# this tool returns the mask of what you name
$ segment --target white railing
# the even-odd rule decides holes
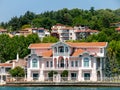
[[[46,67],[43,69],[48,71],[49,69],[51,72],[52,68],[55,70],[63,70],[61,71],[66,70],[76,70],[74,71],[79,70],[79,67]]]

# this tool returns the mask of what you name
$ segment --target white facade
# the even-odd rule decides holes
[[[43,47],[43,43],[41,46],[41,44],[37,45],[38,46],[40,45],[40,47],[35,47],[36,44],[34,44],[30,45],[29,49],[33,49],[36,50],[35,53],[28,56],[27,73],[27,79],[28,81],[37,80],[42,81],[46,81],[50,80],[49,73],[51,71],[57,71],[58,74],[54,76],[58,79],[53,79],[61,81],[63,77],[61,77],[62,72],[65,70],[69,71],[68,72],[68,76],[66,77],[68,81],[74,80],[77,81],[97,81],[102,80],[102,78],[104,75],[104,71],[102,71],[104,68],[106,54],[105,50],[106,52],[107,43],[103,42],[97,43],[96,42],[92,43],[69,43],[57,42],[59,43],[51,44],[50,47],[46,47],[47,45],[46,43]],[[38,53],[42,52],[41,53],[41,54]],[[97,45],[95,46],[92,45]]]
[[[87,27],[85,26],[81,26],[69,27],[64,25],[58,24],[54,26],[50,29],[52,29],[52,33],[54,33],[58,34],[60,42],[61,41],[74,40],[78,40],[84,38],[85,38],[90,35],[94,34],[98,34],[98,31],[96,30],[91,30]]]
[[[32,33],[37,33],[40,39],[41,38],[42,39],[46,36],[50,36],[50,32],[46,30],[43,28],[34,28],[33,30],[32,28]]]

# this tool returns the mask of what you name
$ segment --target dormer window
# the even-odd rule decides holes
[[[64,46],[60,46],[59,49],[60,54],[62,52],[64,52]]]
[[[103,48],[100,48],[100,53],[103,53]]]
[[[84,67],[89,67],[89,58],[85,57],[87,58],[84,58]]]
[[[68,47],[66,47],[65,50],[65,52],[68,52]]]
[[[55,54],[57,52],[57,48],[55,46],[54,50]]]
[[[38,66],[37,59],[34,58],[32,61],[32,66],[33,68],[37,68]]]

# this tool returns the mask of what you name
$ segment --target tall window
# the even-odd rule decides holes
[[[32,67],[34,68],[38,67],[37,59],[34,58],[32,61]]]
[[[57,52],[57,48],[55,46],[54,50],[55,54]]]
[[[61,63],[61,67],[64,67],[64,59],[62,57]]]
[[[68,47],[66,47],[65,50],[65,52],[68,52]]]
[[[89,58],[84,58],[84,67],[89,67]]]
[[[46,67],[49,67],[49,62],[47,60],[46,65]]]
[[[53,63],[54,62],[50,61],[50,67],[53,67]]]
[[[75,67],[78,67],[78,61],[75,61]]]
[[[100,48],[100,53],[103,53],[103,48]]]
[[[74,63],[75,62],[71,61],[71,67],[74,67]]]

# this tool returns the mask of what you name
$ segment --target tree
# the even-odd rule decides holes
[[[49,77],[53,77],[54,74],[58,74],[58,72],[56,71],[50,71],[48,74]]]
[[[19,66],[15,67],[15,68],[10,70],[9,72],[13,77],[17,77],[15,76],[20,77],[24,77],[25,76],[25,72],[24,69]]]
[[[48,17],[45,17],[41,18],[33,19],[32,23],[33,27],[38,27],[36,28],[42,27],[47,29],[51,29],[52,25],[53,25],[57,22],[54,20],[52,20]]]
[[[31,25],[30,24],[26,24],[22,26],[22,29],[29,28],[31,28]]]
[[[106,66],[105,71],[106,69],[106,75],[108,76],[112,76],[113,77],[117,75],[117,76],[120,75],[120,68],[119,67],[120,63],[119,59],[120,61],[119,55],[120,57],[120,51],[119,53],[120,47],[120,41],[111,41],[108,47],[107,52],[108,50],[107,57]]]
[[[91,7],[89,11],[90,11],[93,16],[95,13],[94,7]]]
[[[11,19],[8,24],[10,26],[11,26],[12,31],[15,31],[20,29],[20,22],[18,17],[16,16],[12,18]]]
[[[68,70],[64,70],[61,74],[62,77],[68,77]]]
[[[47,36],[43,38],[42,42],[45,43],[54,43],[58,41],[58,38],[51,36]]]

